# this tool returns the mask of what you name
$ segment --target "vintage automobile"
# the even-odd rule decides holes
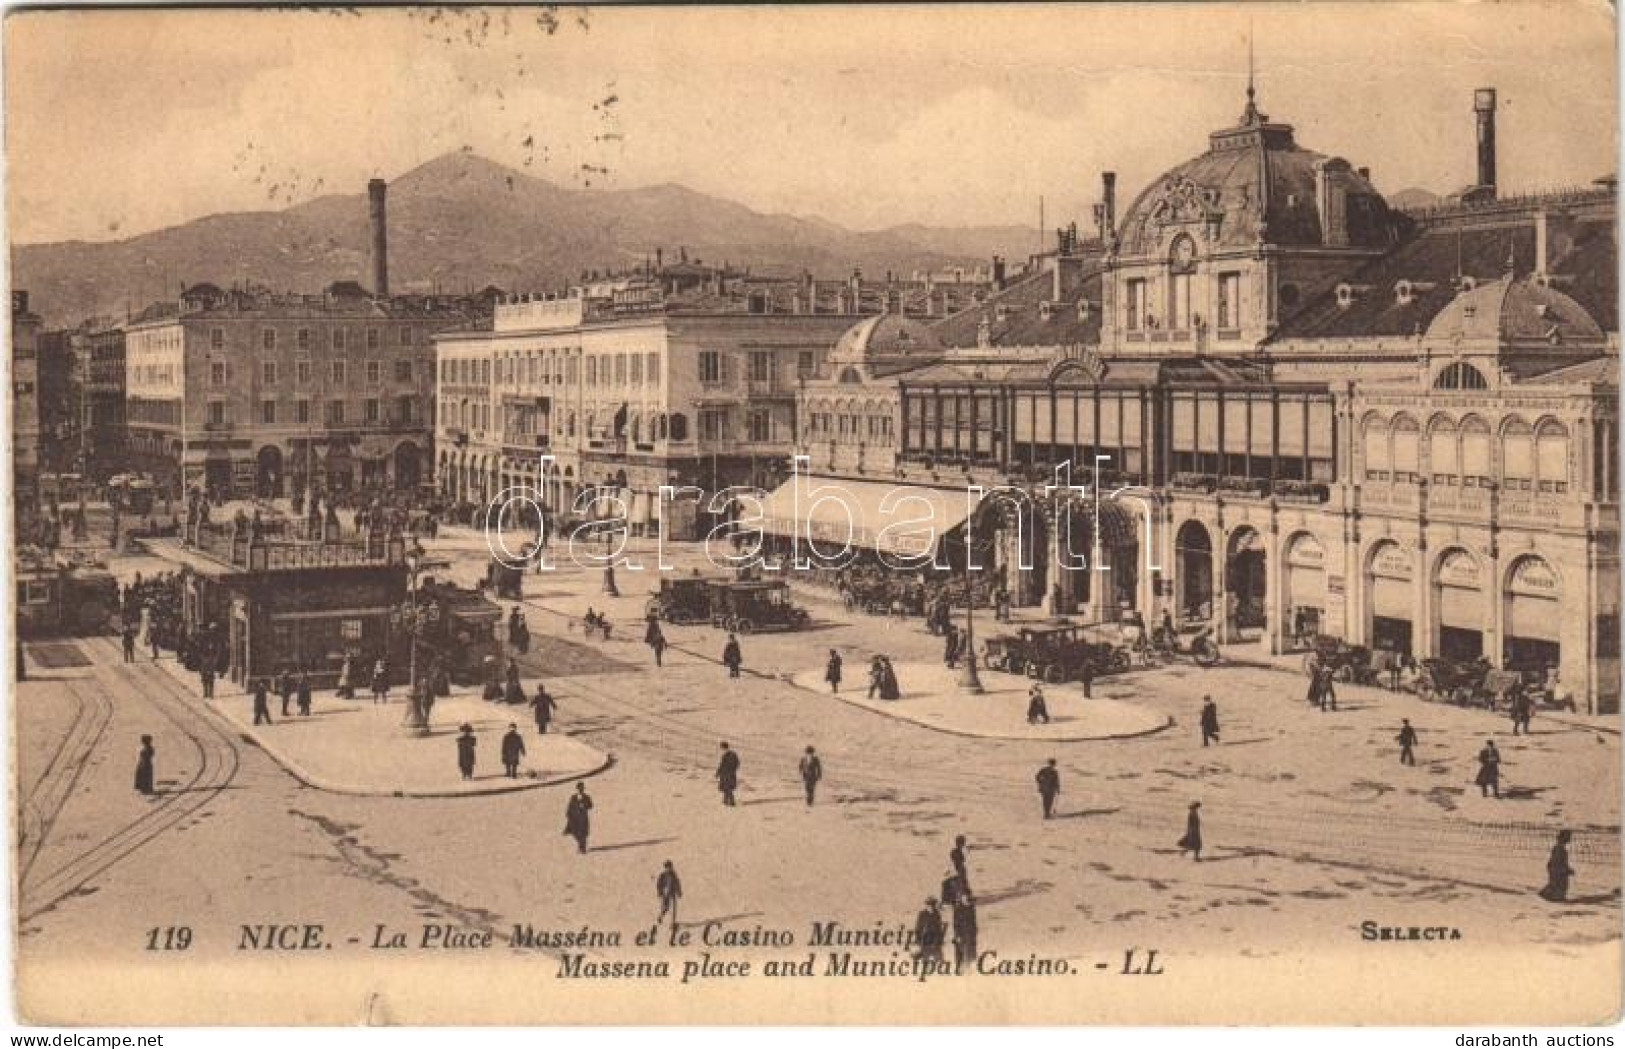
[[[982,665],[991,669],[1017,674],[1025,674],[1028,659],[1031,653],[1031,646],[1026,637],[1020,634],[996,634],[981,641],[981,653]]]
[[[27,637],[40,637],[70,635],[85,636],[107,633],[119,604],[118,584],[110,573],[98,569],[37,562],[17,566],[17,622],[19,635]]]
[[[766,581],[712,580],[708,586],[711,623],[731,632],[746,634],[766,630],[794,630],[807,625],[810,620],[809,613],[792,602],[788,583],[782,580]]]
[[[1083,678],[1086,672],[1091,677],[1128,669],[1130,664],[1129,653],[1125,647],[1091,641],[1087,638],[1081,625],[1066,624],[1040,627],[1024,627],[1017,633],[1026,641],[1025,671],[1029,676],[1054,684]]]
[[[658,592],[651,596],[646,607],[646,616],[676,624],[702,623],[711,621],[711,587],[720,581],[715,578],[696,574],[688,577],[662,578]]]

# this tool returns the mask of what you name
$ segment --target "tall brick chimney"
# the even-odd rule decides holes
[[[371,276],[371,291],[375,296],[385,297],[389,296],[386,201],[387,185],[382,178],[373,178],[368,183],[369,213],[369,249]]]
[[[1495,88],[1479,88],[1474,91],[1474,105],[1477,127],[1477,186],[1489,188],[1492,199],[1497,182],[1495,132],[1496,92]]]
[[[1102,226],[1102,238],[1108,241],[1115,233],[1116,198],[1115,194],[1116,182],[1116,173],[1111,171],[1102,172],[1102,203],[1103,207]]]

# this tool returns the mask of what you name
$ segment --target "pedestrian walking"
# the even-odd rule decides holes
[[[1397,741],[1400,747],[1400,760],[1402,764],[1414,766],[1416,762],[1413,751],[1418,742],[1417,732],[1407,719],[1402,719],[1402,726],[1397,737]]]
[[[140,738],[141,744],[134,776],[134,788],[138,792],[149,797],[155,793],[155,750],[152,740],[152,736],[143,734]]]
[[[678,905],[682,895],[681,881],[670,859],[664,861],[656,880],[657,897],[661,903],[656,925],[656,931],[669,912],[671,918],[671,940],[675,945],[678,920]]]
[[[738,641],[734,633],[729,633],[722,655],[722,661],[728,670],[729,679],[736,679],[740,677],[740,670],[742,663],[742,652]]]
[[[973,971],[978,952],[977,943],[978,926],[976,908],[973,896],[967,890],[952,904],[952,923],[954,935],[954,951],[956,971],[963,973]]]
[[[126,664],[135,662],[136,644],[136,631],[132,624],[126,623],[123,628],[122,635],[123,660]]]
[[[556,707],[556,701],[547,691],[544,684],[538,683],[535,695],[531,702],[538,733],[542,735],[546,735]]]
[[[1082,661],[1080,667],[1080,680],[1084,699],[1092,699],[1092,685],[1095,672],[1094,660],[1086,656]]]
[[[1029,702],[1026,715],[1028,724],[1050,723],[1050,718],[1041,685],[1035,682],[1031,687],[1029,693]]]
[[[657,667],[663,666],[663,652],[669,646],[658,621],[659,620],[651,616],[648,621],[645,638],[645,643],[652,649]]]
[[[805,752],[799,763],[799,771],[804,787],[806,803],[809,807],[814,804],[816,788],[823,775],[823,770],[821,760],[817,755],[814,747],[809,745],[805,748]]]
[[[1565,828],[1557,833],[1556,841],[1549,856],[1547,867],[1548,880],[1546,885],[1539,891],[1539,895],[1550,902],[1565,902],[1571,879],[1575,873],[1569,864],[1568,847],[1573,833]]]
[[[1200,719],[1202,744],[1205,748],[1211,743],[1217,744],[1219,740],[1219,725],[1216,705],[1210,696],[1204,696]]]
[[[268,702],[269,684],[264,677],[256,679],[253,689],[253,725],[272,724]]]
[[[951,623],[944,623],[942,634],[944,641],[944,653],[943,658],[946,667],[951,670],[956,668],[959,650],[959,629]]]
[[[389,686],[387,668],[384,660],[379,658],[376,662],[372,672],[371,687],[375,704],[387,703]]]
[[[968,870],[966,850],[966,837],[962,834],[956,836],[954,845],[949,854],[950,863],[958,878],[961,885],[967,894],[971,891],[968,876]]]
[[[510,723],[509,728],[501,742],[501,759],[504,766],[505,773],[508,778],[517,778],[519,762],[526,752],[524,743],[514,723]]]
[[[825,680],[830,686],[832,694],[838,694],[842,676],[842,669],[843,661],[838,651],[833,648],[829,650],[829,655],[826,663]]]
[[[337,694],[340,699],[354,699],[354,656],[346,652],[341,665],[337,686]]]
[[[1056,758],[1050,758],[1045,766],[1041,767],[1035,777],[1042,804],[1043,819],[1052,818],[1055,801],[1061,789],[1061,782]]]
[[[869,672],[869,688],[866,698],[871,700],[875,698],[876,693],[882,689],[884,678],[884,662],[882,656],[876,655],[871,660]]]
[[[148,636],[151,652],[151,657],[154,662],[158,661],[160,657],[160,650],[158,632],[155,630],[149,630]]]
[[[577,782],[576,791],[567,801],[565,834],[574,838],[578,847],[578,853],[585,854],[588,850],[588,840],[590,833],[590,813],[593,807],[593,800],[586,792],[584,783]]]
[[[472,727],[467,724],[463,724],[460,729],[461,734],[456,740],[458,764],[463,780],[473,780],[476,758],[476,750],[477,742]]]
[[[308,671],[301,671],[298,678],[295,697],[298,714],[302,717],[307,717],[311,715],[312,707],[312,687],[309,676]]]
[[[937,898],[928,897],[923,908],[917,915],[915,929],[915,939],[918,958],[923,961],[941,962],[945,932]]]
[[[1509,713],[1512,724],[1512,732],[1515,736],[1520,734],[1527,735],[1533,714],[1533,704],[1527,691],[1519,686],[1512,695],[1509,707]]]
[[[203,699],[214,699],[214,688],[216,675],[211,656],[205,656],[204,661],[199,671]]]
[[[1308,676],[1307,701],[1311,707],[1324,707],[1321,694],[1322,684],[1321,667],[1317,659],[1312,665]]]
[[[1481,788],[1481,796],[1489,796],[1492,791],[1496,800],[1501,797],[1499,789],[1499,770],[1501,759],[1493,740],[1489,740],[1478,755],[1479,769],[1475,781]]]
[[[295,692],[295,681],[289,670],[285,666],[279,673],[277,678],[276,689],[280,699],[280,713],[283,718],[289,717],[289,707]]]
[[[1321,679],[1320,692],[1320,708],[1323,712],[1329,709],[1334,712],[1338,709],[1336,695],[1334,673],[1331,667],[1325,666],[1319,669],[1317,673]]]
[[[725,806],[736,806],[734,795],[738,785],[738,774],[741,762],[736,752],[732,750],[727,742],[723,742],[719,745],[722,752],[715,775]]]
[[[1188,851],[1192,853],[1194,861],[1199,862],[1202,848],[1202,840],[1200,814],[1201,802],[1191,802],[1188,811],[1186,833],[1177,843],[1181,855]]]
[[[525,701],[519,669],[515,661],[510,659],[507,666],[505,686],[503,694],[503,702],[514,705],[523,704]]]

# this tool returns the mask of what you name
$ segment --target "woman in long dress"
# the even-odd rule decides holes
[[[888,657],[882,660],[880,698],[884,700],[900,700],[900,687],[892,665]]]
[[[1199,812],[1200,808],[1200,802],[1192,802],[1188,811],[1186,834],[1177,842],[1181,855],[1188,850],[1192,853],[1194,861],[1199,862],[1202,845],[1201,825]]]
[[[1568,846],[1573,833],[1567,829],[1559,831],[1547,863],[1548,883],[1538,892],[1541,897],[1551,902],[1565,902],[1568,891],[1570,880],[1575,873],[1569,865]]]
[[[154,763],[155,751],[151,735],[142,735],[139,755],[134,778],[134,787],[141,794],[150,796],[155,793],[154,783],[155,773]]]
[[[353,655],[346,654],[342,663],[337,684],[337,695],[341,698],[348,699],[353,698],[354,693],[353,676]]]

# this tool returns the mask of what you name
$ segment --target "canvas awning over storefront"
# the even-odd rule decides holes
[[[974,508],[970,491],[947,490],[917,486],[796,476],[762,499],[759,521],[753,520],[756,509],[748,499],[743,502],[742,522],[760,528],[763,532],[816,543],[825,551],[847,545],[912,557],[931,555],[944,536],[962,524]]]

